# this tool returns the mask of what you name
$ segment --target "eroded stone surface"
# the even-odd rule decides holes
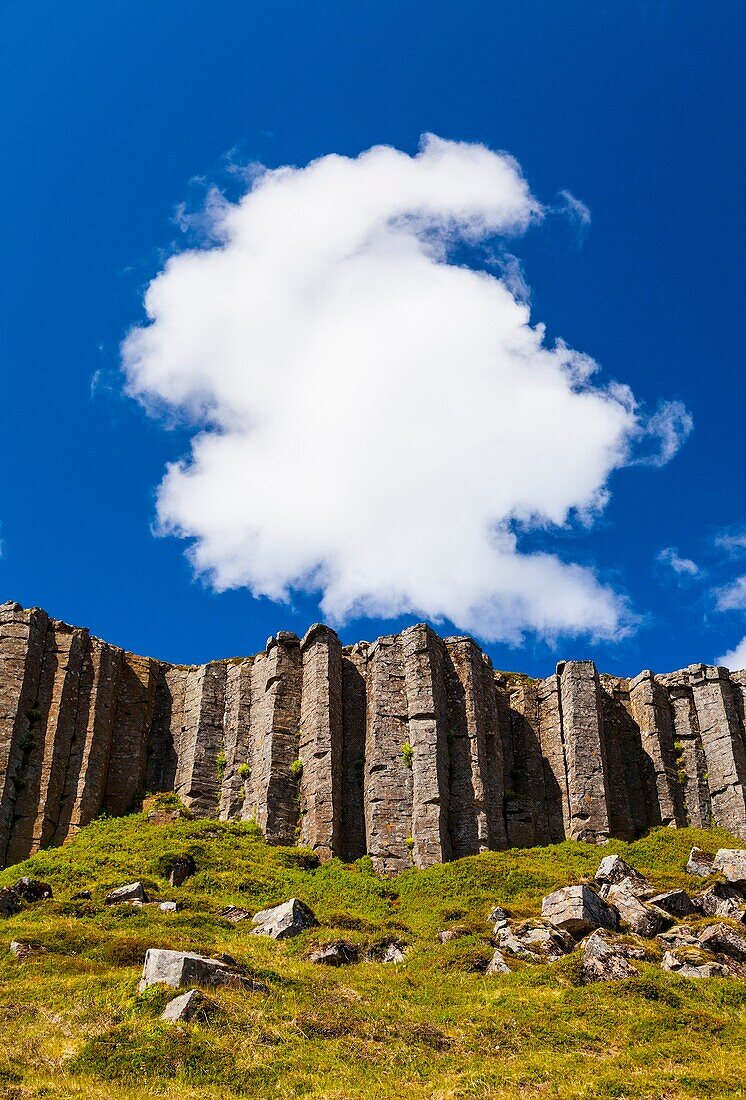
[[[592,890],[588,886],[579,885],[562,888],[545,897],[542,902],[542,915],[557,927],[566,931],[577,938],[597,928],[607,928],[613,930],[617,928],[617,914]]]
[[[191,953],[152,948],[147,950],[139,988],[141,992],[150,985],[162,983],[173,988],[179,988],[193,985],[209,987],[215,987],[223,985],[240,987],[252,991],[266,991],[266,985],[242,973],[228,962]]]
[[[252,930],[252,934],[268,936],[274,939],[284,939],[296,936],[306,929],[314,926],[318,923],[311,909],[296,898],[291,898],[286,902],[274,907],[257,912],[252,918],[252,922],[255,926]],[[235,918],[228,917],[235,922]]]

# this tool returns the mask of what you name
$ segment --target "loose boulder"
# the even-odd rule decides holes
[[[499,948],[494,951],[492,958],[485,971],[485,976],[493,976],[511,973],[510,967],[507,964],[502,952]]]
[[[14,884],[11,888],[14,892],[23,902],[30,903],[35,903],[44,900],[52,899],[53,894],[52,887],[46,883],[28,877],[24,877]]]
[[[666,952],[661,963],[662,969],[687,978],[701,978],[724,977],[728,975],[727,968],[703,954],[698,954],[683,950]]]
[[[689,858],[686,867],[686,871],[688,874],[700,877],[706,877],[713,873],[713,869],[714,857],[696,846],[691,849]]]
[[[659,942],[668,948],[681,947],[699,947],[699,941],[696,934],[692,928],[687,925],[676,925],[668,931],[661,933],[656,937]]]
[[[165,901],[159,904],[159,911],[169,913],[178,911],[178,903],[175,901]]]
[[[252,918],[255,927],[251,930],[253,935],[265,935],[277,940],[297,936],[306,929],[319,924],[310,908],[296,898],[291,898],[286,902],[275,907],[257,912]]]
[[[129,904],[142,905],[148,901],[148,897],[141,881],[137,881],[118,888],[112,891],[105,897],[105,905],[124,904]]]
[[[200,990],[193,988],[172,999],[166,1006],[160,1018],[164,1021],[171,1022],[188,1022],[194,1019],[206,1017],[210,1004]]]
[[[21,911],[22,906],[21,899],[11,887],[0,888],[0,917],[10,917]]]
[[[649,881],[618,855],[611,855],[603,858],[595,875],[595,881],[603,885],[615,886],[625,882],[629,893],[637,895],[643,893],[651,887]]]
[[[196,865],[192,856],[188,854],[182,856],[176,857],[170,860],[166,868],[166,873],[169,884],[173,887],[179,887],[196,873]]]
[[[706,916],[725,918],[740,921],[746,920],[746,904],[740,892],[728,883],[715,883],[694,900],[696,908]]]
[[[704,948],[717,954],[724,954],[738,962],[746,962],[746,934],[738,931],[728,924],[722,923],[716,923],[705,928],[699,935],[699,942]]]
[[[47,949],[39,944],[11,941],[9,951],[18,960],[22,962],[34,957],[47,953]]]
[[[509,921],[509,916],[506,910],[499,906],[496,906],[490,914],[488,919],[493,928],[493,934],[496,934],[499,929],[505,927]]]
[[[629,961],[620,945],[611,940],[600,930],[596,930],[581,943],[582,959],[582,978],[585,983],[621,980],[638,975],[638,971]]]
[[[191,953],[151,948],[146,953],[139,989],[141,992],[150,985],[162,983],[174,988],[180,988],[194,985],[210,987],[223,986],[234,986],[253,991],[266,991],[266,986],[236,969],[234,965],[221,959],[210,958]]]
[[[308,957],[310,962],[317,964],[336,967],[356,963],[359,958],[359,952],[356,945],[343,941],[337,941],[323,946],[312,952]]]
[[[686,917],[696,912],[695,907],[689,895],[684,890],[672,890],[654,896],[647,899],[649,905],[654,906],[675,918]]]
[[[746,849],[719,849],[716,854],[713,866],[715,871],[719,871],[728,882],[736,886],[746,887]]]
[[[527,961],[538,962],[555,962],[569,952],[573,946],[572,936],[545,920],[528,920],[512,926],[509,924],[499,929],[495,937],[496,946],[504,952]]]
[[[671,922],[667,914],[644,903],[627,888],[627,879],[618,886],[612,886],[610,890],[609,899],[617,910],[622,921],[636,934],[650,938],[655,936]]]
[[[542,915],[554,925],[578,938],[597,928],[602,927],[615,930],[617,926],[617,914],[586,885],[563,887],[544,898],[542,904]]]
[[[231,906],[227,906],[219,911],[219,915],[232,923],[238,923],[244,920],[252,918],[252,912],[241,907]]]

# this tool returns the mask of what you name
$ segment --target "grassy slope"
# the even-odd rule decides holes
[[[317,869],[303,850],[268,848],[251,825],[185,820],[170,826],[150,826],[141,814],[92,824],[71,843],[0,873],[0,886],[27,874],[51,882],[56,896],[0,923],[0,1095],[15,1098],[262,1097],[394,1098],[641,1097],[744,1097],[746,983],[729,980],[687,981],[642,963],[640,977],[622,983],[581,987],[574,958],[547,967],[517,963],[513,974],[489,979],[472,970],[475,960],[490,956],[485,915],[498,902],[517,915],[535,915],[546,892],[593,873],[602,854],[617,851],[663,888],[687,883],[683,867],[693,842],[709,848],[736,843],[723,832],[659,830],[630,846],[616,841],[603,850],[569,842],[548,848],[485,854],[385,881],[372,875],[364,860],[350,867],[334,862]],[[269,996],[221,990],[213,995],[220,1009],[209,1024],[168,1026],[157,1020],[168,995],[156,988],[138,998],[137,983],[145,949],[151,946],[229,953],[269,982]],[[215,914],[226,903],[255,909],[296,895],[312,906],[323,925],[284,945],[250,935],[247,925],[230,926]],[[367,963],[330,971],[303,960],[311,944],[338,936],[368,944],[393,930],[412,946],[402,966]],[[106,890],[139,877],[160,899],[179,898],[184,909],[176,914],[100,905]],[[160,873],[169,855],[192,852],[199,871],[183,888],[171,890]],[[4,952],[11,939],[39,941],[50,953],[22,964]],[[443,946],[434,940],[438,928],[467,926],[473,933]],[[86,887],[93,890],[93,902],[71,902],[70,895]]]

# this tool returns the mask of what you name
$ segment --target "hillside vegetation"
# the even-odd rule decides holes
[[[188,819],[157,826],[136,815],[94,822],[63,848],[49,850],[0,873],[0,887],[27,875],[52,884],[54,896],[0,922],[0,1095],[12,1100],[39,1098],[140,1098],[320,1097],[347,1100],[553,1097],[576,1098],[627,1097],[665,1099],[745,1096],[746,982],[733,979],[690,980],[664,972],[654,963],[639,963],[639,978],[582,986],[576,955],[548,966],[511,960],[512,973],[488,978],[481,971],[491,956],[489,913],[499,903],[516,916],[537,915],[545,893],[592,876],[602,855],[617,851],[661,889],[693,885],[684,871],[689,849],[739,846],[726,832],[660,829],[632,844],[613,841],[601,849],[577,843],[485,854],[386,880],[374,875],[366,858],[351,866],[335,861],[322,866],[304,849],[268,847],[253,825]],[[268,994],[222,989],[208,992],[216,1010],[206,1022],[174,1025],[158,1020],[173,991],[158,986],[137,994],[145,950],[151,946],[231,955],[269,986]],[[250,921],[231,926],[218,912],[231,903],[253,911],[295,896],[310,905],[321,925],[282,943],[250,935]],[[333,969],[312,964],[305,958],[314,946],[339,938],[369,948],[393,934],[410,947],[402,965],[365,962]],[[163,914],[157,907],[103,906],[105,893],[137,878],[157,900],[179,900],[181,911]],[[198,870],[181,888],[169,888],[164,873],[171,857],[192,854]],[[39,943],[47,952],[22,963],[7,951],[11,940]],[[457,927],[466,934],[445,944],[437,941],[437,932]],[[72,899],[87,889],[91,899]]]

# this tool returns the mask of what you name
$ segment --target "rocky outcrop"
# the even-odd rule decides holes
[[[474,640],[462,636],[443,639],[423,624],[373,642],[344,646],[330,628],[316,624],[303,637],[280,631],[258,655],[186,667],[131,654],[35,610],[10,603],[0,606],[0,866],[18,861],[42,847],[61,843],[103,811],[118,814],[132,810],[146,792],[175,791],[196,816],[256,821],[271,842],[309,845],[321,859],[371,857],[377,870],[389,873],[498,848],[552,843],[571,838],[600,843],[612,836],[631,840],[653,826],[720,825],[746,839],[746,737],[744,733],[745,674],[699,665],[661,676],[645,670],[632,680],[600,675],[591,661],[565,661],[545,680],[496,671]]]

